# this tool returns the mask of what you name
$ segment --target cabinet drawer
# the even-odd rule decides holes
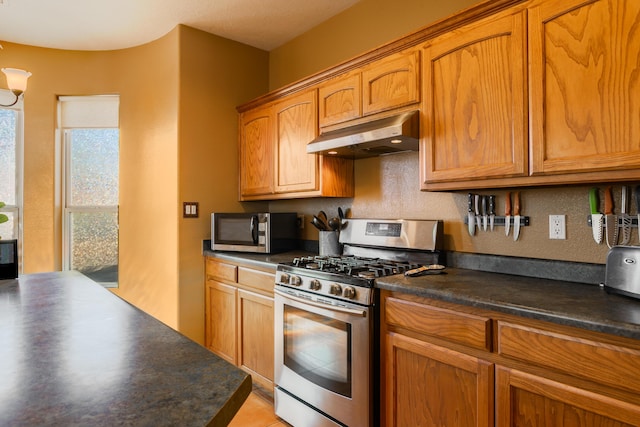
[[[216,261],[210,258],[206,258],[206,280],[215,279],[230,282],[237,282],[237,266]]]
[[[498,321],[498,351],[500,355],[522,360],[531,363],[561,371],[575,376],[599,382],[619,388],[624,388],[636,392],[640,391],[640,351],[634,349],[544,330],[511,323],[503,321]]]
[[[450,310],[395,298],[387,297],[385,308],[385,320],[387,324],[399,326],[420,333],[433,336],[483,350],[490,350],[490,334],[491,320],[484,317]]]
[[[254,289],[266,292],[273,294],[273,292],[275,281],[275,274],[247,268],[243,267],[238,267],[238,283]]]

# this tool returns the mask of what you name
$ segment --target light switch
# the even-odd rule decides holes
[[[197,218],[198,216],[198,202],[183,202],[183,218]]]

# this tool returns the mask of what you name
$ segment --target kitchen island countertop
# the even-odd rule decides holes
[[[88,426],[226,426],[252,390],[250,376],[174,330],[129,304],[76,271],[24,275],[15,280],[0,280],[0,414],[0,425],[22,426],[45,425]]]
[[[640,300],[624,296],[609,294],[601,287],[596,284],[587,284],[459,268],[448,267],[444,274],[428,275],[409,278],[399,274],[376,279],[376,287],[464,305],[477,307],[520,316],[640,340]],[[204,255],[224,259],[268,265],[275,269],[277,262],[291,261],[298,254],[291,253],[274,256],[211,251],[204,249]]]

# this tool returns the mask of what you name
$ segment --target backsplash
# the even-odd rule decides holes
[[[270,202],[269,209],[275,211],[294,211],[305,214],[305,227],[302,234],[303,239],[318,240],[317,230],[309,223],[311,216],[322,209],[332,216],[337,214],[337,208],[350,209],[350,217],[373,218],[442,219],[444,223],[444,249],[448,251],[512,256],[519,257],[605,264],[608,248],[605,242],[599,245],[594,242],[588,222],[589,209],[588,192],[593,185],[556,187],[520,188],[522,215],[530,216],[530,225],[521,229],[519,240],[515,242],[504,234],[504,228],[500,227],[492,232],[479,231],[471,238],[464,222],[467,212],[467,192],[424,192],[419,190],[419,162],[418,153],[413,152],[356,160],[355,165],[356,190],[354,199],[305,199]],[[566,240],[549,240],[549,215],[566,215]],[[496,194],[496,215],[504,215],[505,194],[515,188],[490,190],[470,190],[476,194]],[[620,185],[613,186],[616,199],[615,212],[619,212]],[[639,245],[638,232],[634,227],[630,244]],[[635,208],[630,212],[635,215]]]

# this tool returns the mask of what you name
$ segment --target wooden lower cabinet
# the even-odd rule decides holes
[[[637,340],[593,332],[570,327],[383,290],[381,312],[381,382],[382,426],[484,426],[511,427],[609,427],[640,426],[640,344]],[[480,345],[485,338],[490,345],[483,349]],[[473,333],[465,333],[465,321]]]
[[[489,362],[442,347],[396,333],[387,333],[386,377],[386,426],[443,426],[472,427],[477,426],[488,427],[493,425],[493,364]]]
[[[497,425],[515,427],[630,427],[640,425],[640,406],[559,382],[513,369],[498,366],[496,370],[497,412]]]
[[[205,346],[218,355],[251,374],[253,382],[269,390],[273,390],[274,367],[274,332],[273,287],[275,280],[275,272],[265,271],[207,257],[205,263],[206,276],[205,291]]]

